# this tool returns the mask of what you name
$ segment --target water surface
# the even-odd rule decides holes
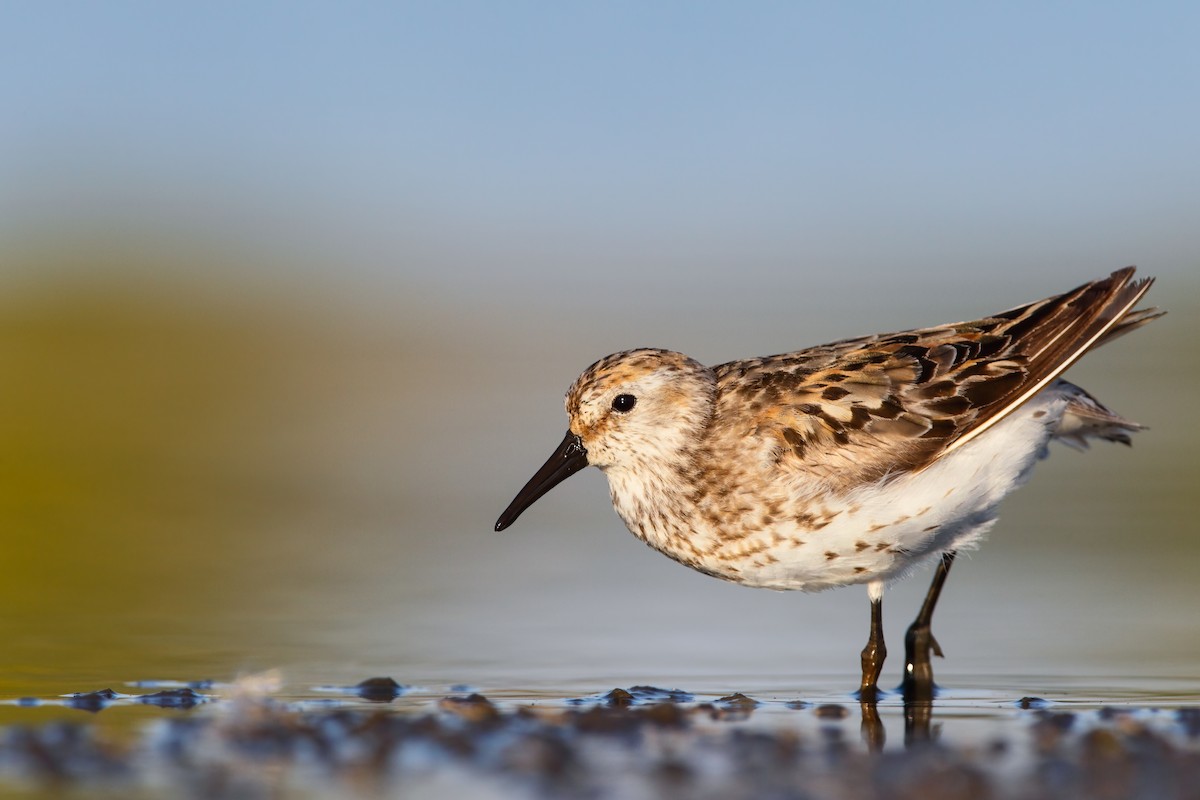
[[[279,669],[286,699],[320,700],[319,688],[384,675],[418,688],[402,702],[427,703],[464,685],[506,704],[560,704],[620,687],[658,685],[713,699],[739,691],[763,702],[754,724],[817,724],[787,702],[850,704],[869,618],[865,590],[858,586],[813,596],[749,590],[695,574],[650,551],[624,531],[609,505],[602,475],[591,469],[556,489],[501,535],[491,530],[498,513],[562,435],[561,393],[580,368],[607,350],[642,343],[544,335],[571,327],[551,310],[524,324],[502,325],[484,309],[453,326],[416,305],[391,317],[348,318],[328,309],[229,306],[216,299],[65,293],[14,301],[1,318],[0,357],[8,377],[0,401],[0,519],[5,535],[5,580],[0,583],[0,701],[46,698],[149,680],[222,681]],[[1200,433],[1188,420],[1199,383],[1180,363],[1200,363],[1200,333],[1184,296],[1165,320],[1089,358],[1071,376],[1115,408],[1151,426],[1131,448],[1098,447],[1083,455],[1061,448],[1009,502],[984,549],[956,563],[934,625],[948,658],[935,665],[944,688],[933,717],[943,736],[980,740],[1023,720],[1015,704],[1023,696],[1090,713],[1107,706],[1175,708],[1200,701],[1199,541],[1193,510]],[[929,580],[926,570],[888,591],[884,617],[891,650],[883,685],[898,685],[902,637]],[[709,361],[741,354],[680,315],[660,324]],[[29,708],[0,703],[0,724],[91,716],[48,703]],[[101,725],[132,726],[173,710],[120,706],[95,716]],[[809,319],[794,345],[852,333],[845,320]],[[893,697],[881,706],[889,742],[903,741],[903,709]]]

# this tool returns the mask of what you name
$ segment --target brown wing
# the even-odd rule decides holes
[[[982,433],[1051,382],[1086,351],[1161,315],[1153,310],[1130,311],[1151,285],[1152,279],[1132,280],[1133,266],[1060,295],[974,321],[846,340],[787,354],[724,364],[715,368],[718,380],[718,415],[742,421],[740,435],[778,438],[777,459],[838,485],[878,480],[893,471],[921,469]]]

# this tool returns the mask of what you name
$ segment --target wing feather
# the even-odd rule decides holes
[[[761,437],[773,442],[776,461],[837,486],[876,480],[895,472],[919,470],[980,435],[1050,383],[1087,351],[1161,316],[1157,309],[1133,310],[1154,279],[1132,280],[1133,266],[1064,293],[977,320],[845,340],[790,353],[723,364],[716,367],[718,415],[741,422],[735,435]]]

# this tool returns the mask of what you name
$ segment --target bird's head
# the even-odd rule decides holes
[[[565,403],[570,422],[568,432],[556,451],[519,493],[496,523],[497,531],[508,527],[526,508],[560,482],[589,464],[610,473],[641,470],[674,469],[688,459],[711,417],[716,380],[711,370],[682,354],[660,349],[639,349],[608,355],[585,370],[567,392]]]

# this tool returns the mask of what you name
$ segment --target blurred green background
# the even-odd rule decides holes
[[[594,470],[557,489],[503,536],[491,532],[493,520],[562,435],[561,394],[581,369],[604,353],[643,344],[676,348],[711,364],[866,333],[973,317],[1055,293],[1133,262],[1161,280],[1149,297],[1171,315],[1082,362],[1070,375],[1115,409],[1150,426],[1133,448],[1057,453],[1012,500],[984,551],[957,568],[940,615],[951,669],[974,675],[1077,674],[1092,669],[1193,676],[1200,649],[1195,515],[1200,297],[1200,109],[1190,100],[1200,79],[1200,13],[1190,4],[1102,7],[757,4],[702,9],[689,4],[208,4],[188,7],[122,3],[5,4],[0,26],[0,528],[5,556],[0,591],[0,697],[90,689],[127,679],[218,677],[279,666],[299,685],[392,673],[402,680],[556,686],[698,680],[791,685],[853,675],[866,627],[866,601],[858,588],[811,597],[752,592],[686,572],[624,534]],[[895,642],[925,586],[922,576],[889,595],[888,625]]]

